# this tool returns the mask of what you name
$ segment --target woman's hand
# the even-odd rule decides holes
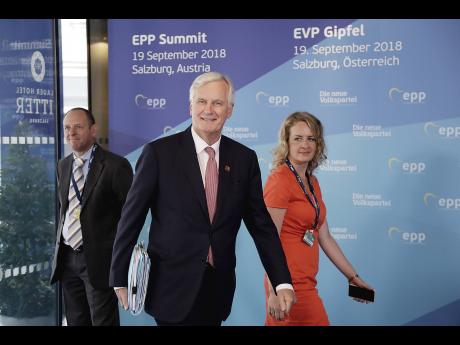
[[[350,282],[351,285],[353,285],[371,290],[375,292],[375,290],[363,280],[358,276],[356,277],[354,277]],[[361,303],[365,303],[367,304],[372,302],[363,299],[355,298],[353,297],[354,300]]]
[[[283,320],[285,316],[283,311],[281,311],[280,302],[278,296],[273,293],[269,293],[268,304],[268,309],[270,316],[276,319],[277,320]]]

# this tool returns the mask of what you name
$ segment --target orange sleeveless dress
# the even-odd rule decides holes
[[[285,316],[285,320],[278,321],[268,313],[268,299],[269,293],[267,277],[265,276],[264,283],[266,295],[266,315],[265,326],[278,326],[329,325],[328,317],[321,299],[316,288],[316,276],[318,271],[319,255],[318,230],[314,231],[315,240],[313,246],[309,246],[302,240],[306,230],[313,228],[315,217],[315,210],[306,197],[295,177],[287,165],[283,164],[274,170],[268,178],[264,190],[264,200],[267,207],[287,209],[283,222],[280,234],[280,238],[291,275],[297,301],[292,307],[289,316]],[[314,175],[311,179],[320,207],[319,229],[324,222],[326,213],[326,208],[322,198],[320,187]]]

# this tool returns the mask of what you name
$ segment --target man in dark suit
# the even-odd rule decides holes
[[[216,72],[209,72],[196,77],[190,89],[190,112],[193,125],[183,132],[151,142],[145,146],[136,166],[134,181],[127,198],[118,227],[111,266],[110,285],[114,287],[121,303],[127,308],[127,282],[130,257],[144,223],[147,212],[151,211],[152,221],[149,234],[148,253],[152,262],[145,305],[145,311],[154,317],[158,325],[220,325],[230,314],[235,288],[235,244],[238,230],[243,219],[253,238],[266,271],[277,292],[283,310],[288,312],[295,299],[289,272],[277,232],[263,201],[260,169],[255,152],[221,134],[225,122],[232,114],[234,93],[232,84],[228,77]]]
[[[55,252],[52,265],[51,284],[60,280],[62,285],[67,325],[119,325],[118,303],[113,289],[109,287],[109,276],[113,245],[116,233],[117,225],[126,196],[132,182],[133,174],[131,166],[127,159],[105,150],[95,143],[97,129],[93,115],[85,108],[74,108],[66,113],[64,119],[65,140],[71,145],[73,153],[58,162],[57,174],[60,209],[60,219],[58,227]]]

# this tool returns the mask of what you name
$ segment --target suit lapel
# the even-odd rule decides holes
[[[228,143],[226,137],[222,136],[219,151],[219,170],[217,200],[216,211],[213,224],[215,224],[219,216],[222,211],[222,205],[224,201],[226,195],[229,195],[231,191],[231,169],[232,165],[230,161],[230,155]]]
[[[84,187],[82,197],[82,210],[83,210],[101,174],[104,167],[104,153],[102,148],[98,146],[95,152],[95,154],[90,166]]]
[[[60,186],[59,191],[60,189],[61,212],[67,210],[68,204],[68,197],[70,182],[73,159],[73,158],[72,154],[67,157],[64,160],[62,164],[62,171],[60,171]]]
[[[191,132],[191,127],[189,127],[183,134],[181,142],[181,148],[179,151],[179,162],[183,162],[183,166],[185,166],[185,173],[190,182],[190,184],[194,190],[194,194],[196,195],[199,200],[200,205],[207,220],[209,221],[209,215],[207,207],[206,197],[203,184],[197,155],[193,138]]]

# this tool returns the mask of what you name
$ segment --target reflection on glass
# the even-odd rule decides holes
[[[54,45],[52,20],[1,20],[0,25],[0,61],[5,63],[0,63],[0,158],[0,325],[54,325],[56,317],[55,288],[49,285],[50,267],[55,234],[55,137],[56,95],[54,87]]]

